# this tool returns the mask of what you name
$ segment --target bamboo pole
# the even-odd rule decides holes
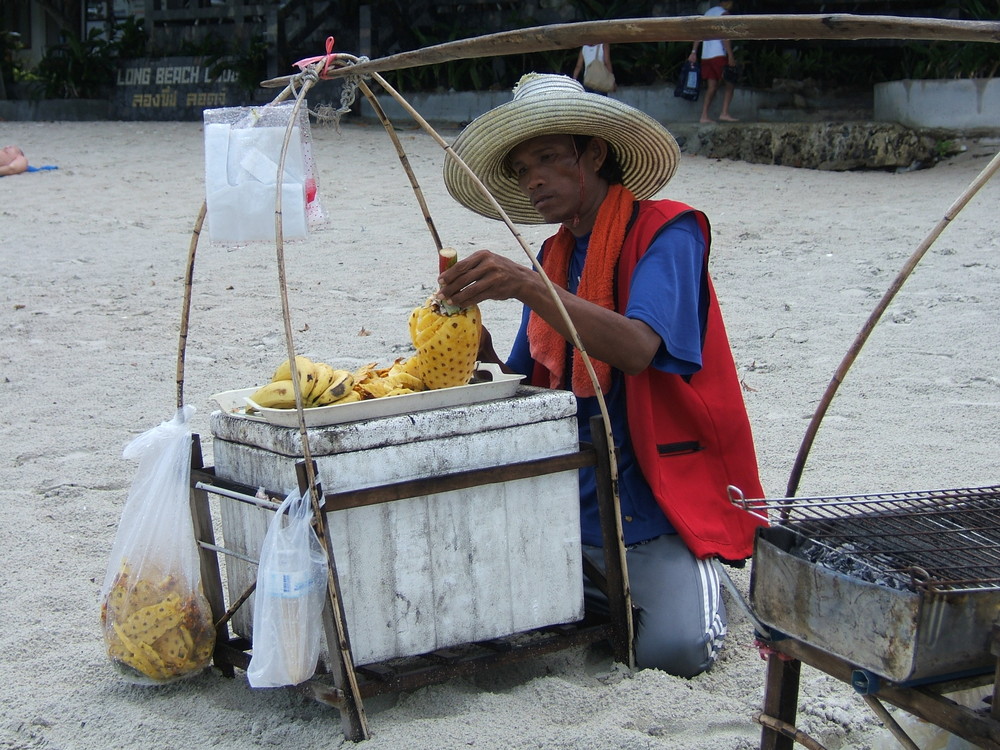
[[[176,364],[176,381],[177,409],[183,408],[185,359],[193,285],[194,264],[201,231],[207,214],[207,203],[203,201],[194,225],[190,243],[184,278],[184,287]]]
[[[579,350],[584,365],[595,391],[603,421],[608,452],[616,531],[619,542],[619,549],[623,550],[623,533],[619,500],[617,459],[610,417],[597,375],[577,329],[551,281],[528,244],[507,214],[480,179],[452,148],[442,136],[377,72],[372,77],[403,107],[425,132],[429,135],[444,149],[447,157],[455,160],[497,212],[524,252],[530,262],[543,280],[544,284],[569,332],[574,347]],[[628,631],[627,637],[630,648],[633,638],[630,595],[624,555],[622,551],[622,566],[624,581]]]
[[[577,330],[556,291],[554,286],[535,256],[530,247],[504,210],[478,177],[452,148],[416,110],[387,82],[376,72],[373,77],[446,152],[446,158],[453,158],[465,172],[497,212],[545,283],[546,287],[571,335],[571,342],[580,351],[583,363],[591,380],[598,398],[599,407],[606,426],[609,446],[614,446],[614,441],[611,431],[611,422],[596,373]],[[618,478],[616,461],[612,460],[612,482],[617,497]]]
[[[825,391],[811,419],[795,460],[786,490],[786,497],[793,497],[797,489],[805,463],[819,427],[834,396],[876,325],[891,302],[929,248],[972,198],[1000,168],[1000,153],[998,153],[956,200],[912,254],[872,312],[839,365]]]
[[[194,228],[191,232],[191,243],[188,247],[188,255],[187,264],[184,270],[184,298],[181,304],[181,320],[180,331],[177,337],[177,368],[176,372],[177,390],[177,408],[184,406],[184,362],[187,345],[188,326],[191,318],[191,296],[194,284],[194,261],[198,248],[198,241],[201,236],[201,229],[205,223],[205,217],[208,213],[208,204],[203,200],[194,223]]]
[[[372,91],[363,81],[359,81],[359,87],[369,102],[393,143],[399,160],[409,180],[427,226],[432,236],[436,251],[440,252],[444,247],[430,213],[421,188],[400,141],[395,129]]]
[[[877,15],[827,14],[766,15],[730,15],[718,17],[693,16],[662,18],[634,18],[547,25],[490,34],[435,45],[362,62],[353,67],[331,70],[326,74],[332,78],[410,68],[465,59],[566,49],[604,42],[615,44],[644,42],[689,41],[720,38],[753,40],[808,39],[854,40],[859,39],[904,39],[1000,43],[1000,21],[969,21]],[[286,85],[293,76],[285,76],[262,82],[262,86],[270,88]]]
[[[864,701],[905,750],[920,750],[919,746],[910,738],[886,708],[875,696],[863,693],[862,697]]]
[[[763,713],[759,713],[755,717],[758,723],[788,738],[801,745],[809,750],[825,750],[825,747],[817,741],[794,726],[784,721]]]
[[[349,694],[353,709],[343,720],[356,740],[368,739],[370,735],[347,635],[340,598],[332,543],[322,507],[322,498],[316,475],[316,467],[312,459],[307,427],[305,423],[304,404],[295,359],[296,355],[291,324],[291,314],[287,291],[287,278],[284,251],[282,216],[282,184],[287,153],[296,120],[310,88],[319,81],[318,72],[321,63],[316,63],[294,82],[301,84],[297,91],[293,83],[285,91],[294,91],[295,101],[287,126],[277,169],[277,185],[275,205],[275,245],[283,324],[303,454],[303,468],[307,486],[302,491],[309,491],[315,533],[327,552],[327,597],[336,643],[328,643],[328,649],[337,653],[340,661],[341,675],[346,682],[345,691]]]

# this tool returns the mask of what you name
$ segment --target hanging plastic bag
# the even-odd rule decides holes
[[[309,494],[303,495],[296,491],[288,496],[276,512],[263,541],[259,564],[253,611],[253,653],[247,672],[249,684],[254,688],[275,687],[298,684],[314,675],[321,648],[322,615],[327,589],[327,554],[311,525],[312,509]]]
[[[691,101],[695,101],[699,98],[701,85],[700,70],[700,65],[686,60],[682,65],[677,85],[674,92],[674,96],[686,99]]]
[[[109,659],[126,680],[138,684],[164,684],[201,671],[210,664],[215,642],[215,630],[210,606],[202,587],[199,553],[194,535],[189,501],[191,448],[190,418],[196,409],[191,405],[179,408],[174,418],[138,436],[125,447],[122,457],[140,461],[120,519],[100,597],[100,618]]]
[[[294,101],[275,105],[204,110],[205,172],[206,196],[209,236],[212,242],[233,244],[275,240],[275,213],[278,184],[278,168],[288,125],[293,116]],[[311,138],[307,107],[304,103],[299,109],[292,129],[280,184],[282,203],[282,237],[288,239],[307,237],[309,228],[324,222],[325,218],[318,196],[318,184],[311,151]]]

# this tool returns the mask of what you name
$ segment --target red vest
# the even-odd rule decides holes
[[[702,352],[703,366],[696,374],[686,377],[649,368],[636,376],[625,376],[629,430],[639,465],[660,506],[691,551],[699,558],[715,556],[732,561],[747,559],[752,553],[755,529],[766,521],[732,504],[728,488],[735,485],[747,499],[764,497],[759,478],[753,439],[739,381],[717,299],[707,269],[710,240],[709,224],[705,215],[678,201],[640,201],[638,214],[625,240],[618,266],[618,311],[624,313],[627,306],[631,276],[640,258],[659,231],[682,214],[693,210],[706,241],[704,280],[710,299]]]

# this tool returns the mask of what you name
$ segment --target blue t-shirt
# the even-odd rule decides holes
[[[707,296],[702,293],[703,266],[705,249],[704,239],[694,215],[687,214],[680,217],[659,234],[639,261],[632,276],[626,316],[646,322],[661,337],[662,343],[651,365],[662,371],[685,375],[693,374],[700,369],[702,332],[707,315]],[[605,397],[615,442],[619,449],[619,494],[625,544],[633,544],[675,531],[655,500],[636,460],[629,435],[623,373],[613,368],[611,388]],[[582,542],[592,545],[602,545],[594,468],[580,469],[581,522]],[[515,372],[531,375],[533,367],[527,337],[527,324],[530,310],[525,306],[519,331],[506,364]],[[570,292],[576,293],[590,238],[578,238],[570,263],[567,286]],[[598,398],[577,398],[580,441],[590,442],[589,418],[600,413]]]

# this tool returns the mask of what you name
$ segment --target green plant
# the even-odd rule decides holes
[[[953,155],[959,152],[961,148],[960,144],[953,140],[948,139],[946,140],[936,140],[934,148],[936,157],[940,160]]]
[[[51,98],[100,98],[108,95],[113,85],[118,60],[145,56],[148,39],[142,19],[128,18],[124,23],[114,25],[110,41],[101,29],[93,28],[84,39],[71,32],[65,32],[65,41],[49,48],[34,70],[22,72],[19,80],[38,83],[41,95]]]
[[[65,43],[50,47],[39,63],[35,72],[42,84],[45,96],[51,98],[96,98],[106,95],[114,79],[116,52],[113,43],[108,41],[100,29],[92,29],[85,39],[67,31]]]
[[[149,36],[145,28],[145,19],[141,18],[137,19],[131,16],[123,22],[115,25],[113,32],[113,39],[112,46],[116,57],[120,60],[142,58],[146,57],[149,40]]]
[[[236,77],[236,82],[240,89],[249,97],[258,89],[260,81],[266,77],[268,46],[263,36],[255,36],[245,45],[237,42],[230,48],[226,45],[219,47],[207,55],[205,61],[213,78],[218,78],[226,71],[232,71]]]

